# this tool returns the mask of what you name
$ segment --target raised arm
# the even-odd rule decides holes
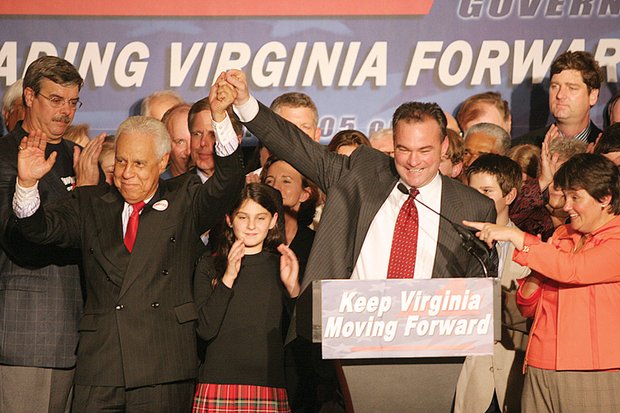
[[[243,158],[239,142],[228,117],[226,110],[232,103],[236,95],[235,90],[226,83],[221,75],[211,88],[209,98],[214,128],[221,133],[216,132],[215,155],[215,171],[213,176],[198,189],[193,205],[193,212],[197,226],[197,230],[200,235],[210,229],[223,218],[233,205],[241,190],[245,181]],[[217,119],[222,120],[221,124],[217,124]]]
[[[328,151],[326,147],[312,140],[302,131],[294,125],[279,116],[265,106],[259,103],[250,95],[244,73],[237,70],[228,70],[226,79],[236,89],[237,97],[234,102],[234,109],[249,130],[273,153],[279,158],[288,162],[303,175],[317,184],[324,192],[328,191],[330,186],[339,180],[349,167],[349,158]]]

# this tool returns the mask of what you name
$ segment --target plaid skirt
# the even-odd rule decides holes
[[[198,383],[194,398],[193,409],[193,413],[233,413],[237,412],[248,413],[252,412],[261,413],[290,413],[286,388],[281,388],[250,385],[222,384]]]

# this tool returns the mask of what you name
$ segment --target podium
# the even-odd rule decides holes
[[[313,342],[322,344],[323,358],[338,359],[346,384],[343,390],[349,397],[349,407],[356,413],[387,412],[451,412],[456,385],[465,356],[492,354],[494,340],[501,335],[500,283],[497,279],[458,279],[360,281],[346,280],[328,280],[316,281],[305,289],[297,302],[297,334]]]

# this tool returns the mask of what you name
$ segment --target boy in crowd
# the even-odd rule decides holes
[[[516,307],[514,300],[514,293],[517,288],[516,280],[526,276],[530,270],[513,262],[512,257],[514,248],[511,243],[498,242],[496,246],[499,256],[499,266],[498,271],[502,287],[502,337],[494,346],[494,354],[490,356],[467,356],[457,384],[455,404],[455,412],[460,413],[491,411],[495,412],[506,411],[520,411],[520,402],[523,379],[521,369],[525,348],[525,324]],[[485,154],[476,159],[466,171],[469,185],[494,201],[497,212],[497,225],[514,226],[509,217],[509,206],[514,200],[521,185],[522,177],[520,166],[508,157],[494,154]]]

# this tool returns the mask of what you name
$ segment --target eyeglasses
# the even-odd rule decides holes
[[[56,96],[49,97],[42,94],[41,92],[37,94],[41,96],[50,102],[50,105],[54,108],[58,108],[62,107],[66,103],[68,103],[71,109],[78,109],[82,106],[82,102],[78,98],[72,99],[66,99]]]

